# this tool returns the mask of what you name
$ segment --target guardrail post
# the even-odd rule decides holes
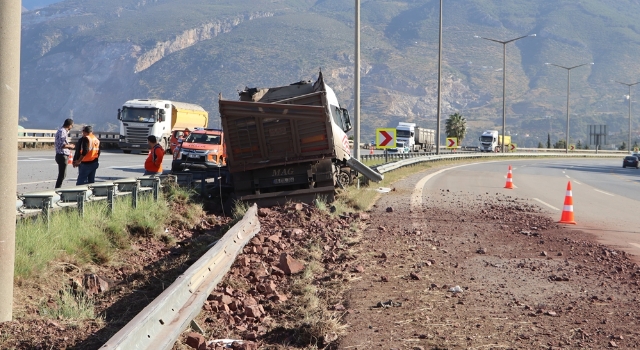
[[[42,214],[47,226],[47,230],[49,230],[50,226],[51,207],[51,203],[52,199],[50,198],[44,198],[43,201]]]
[[[154,182],[153,183],[153,200],[157,202],[159,198],[160,179],[161,178],[156,178]]]
[[[386,163],[388,162],[388,152],[386,148],[384,151],[385,164]]]
[[[112,186],[107,189],[107,212],[110,214],[112,214],[114,210],[114,190],[115,186]]]
[[[80,217],[84,217],[85,199],[86,192],[81,192],[77,194],[77,207]]]
[[[135,209],[137,208],[138,200],[138,185],[137,182],[134,186],[133,184],[132,193],[131,191],[132,201],[132,208]]]

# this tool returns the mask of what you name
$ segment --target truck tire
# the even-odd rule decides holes
[[[130,150],[123,150],[123,153],[127,154],[131,154],[132,151]]]

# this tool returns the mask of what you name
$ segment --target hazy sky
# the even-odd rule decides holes
[[[50,4],[62,1],[63,0],[23,0],[21,5],[29,10],[32,10],[36,8],[40,8],[48,6]]]

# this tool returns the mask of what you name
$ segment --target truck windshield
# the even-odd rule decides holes
[[[131,108],[123,107],[122,112],[122,122],[149,122],[153,123],[156,122],[156,117],[158,113],[158,108]]]
[[[396,136],[398,137],[409,138],[410,136],[410,131],[408,130],[397,129],[396,132]]]
[[[221,143],[221,139],[220,135],[195,134],[191,133],[184,142],[187,143],[196,143],[205,144],[220,145]]]
[[[338,107],[333,105],[331,105],[332,109],[332,116],[334,121],[344,132],[348,132],[352,128],[351,124],[350,117],[347,110]]]
[[[491,136],[481,136],[481,142],[493,142],[493,137]]]

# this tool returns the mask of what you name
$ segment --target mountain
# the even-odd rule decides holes
[[[217,125],[217,94],[232,100],[246,86],[276,86],[314,78],[320,69],[345,106],[353,111],[354,3],[342,0],[254,0],[248,3],[229,0],[66,0],[23,14],[21,102],[21,125],[51,129],[71,115],[79,123],[92,123],[99,129],[115,129],[117,108],[131,98],[160,98],[200,104],[211,113],[211,126]],[[628,123],[627,87],[614,81],[640,82],[640,68],[635,62],[640,53],[640,0],[446,0],[444,10],[443,55],[443,118],[457,111],[467,118],[471,129],[466,144],[475,144],[482,129],[502,129],[502,45],[473,37],[474,35],[501,40],[536,34],[507,45],[507,129],[519,146],[535,147],[551,133],[554,142],[565,135],[567,71],[544,63],[566,66],[595,62],[571,71],[571,136],[586,143],[588,124],[607,124],[611,133],[609,143],[619,143],[627,139]],[[395,126],[398,121],[409,121],[435,128],[437,72],[439,0],[363,0],[361,7],[362,29],[362,121],[363,143],[373,137],[375,127]],[[633,126],[634,138],[640,138],[637,116]]]

